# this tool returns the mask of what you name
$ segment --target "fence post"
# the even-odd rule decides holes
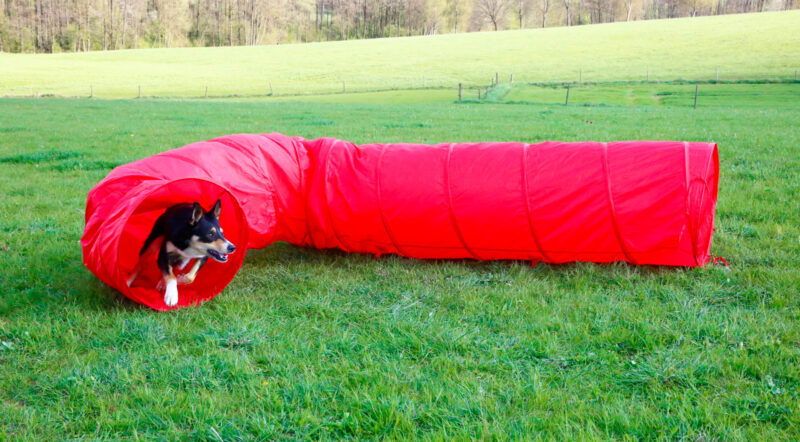
[[[346,93],[346,84],[344,79],[342,82],[342,93]]]
[[[93,89],[93,85],[90,85],[90,98],[93,98],[94,96]]]
[[[498,84],[499,82],[499,74],[500,73],[496,72],[495,79],[495,84]]]
[[[579,84],[582,84],[582,68],[579,68]]]
[[[205,89],[205,98],[208,98],[208,87],[206,84]]]
[[[270,96],[273,96],[273,88],[271,82],[269,82],[270,94]]]
[[[649,66],[647,69],[646,80],[646,82],[649,82]]]
[[[797,81],[798,77],[798,72],[796,69],[794,75],[794,80]]]
[[[567,88],[565,103],[565,106],[569,105],[568,104],[570,90],[570,86],[568,83]]]
[[[696,87],[694,99],[694,109],[696,109],[697,108],[697,104],[698,94],[699,85],[696,85]]]
[[[462,83],[459,83],[458,96],[458,101],[461,102],[462,100]]]
[[[138,90],[138,98],[141,99],[142,97],[142,89],[141,85],[139,85]]]
[[[716,70],[716,81],[718,84],[719,80],[719,68],[717,65]]]
[[[513,85],[514,79],[514,74],[512,74],[514,73],[510,74],[510,83],[512,83]]]
[[[424,74],[423,77],[423,88],[426,88],[426,78]]]
[[[479,87],[477,91],[478,96],[478,100],[482,99],[481,98],[481,90]]]

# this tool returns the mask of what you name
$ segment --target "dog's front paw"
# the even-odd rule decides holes
[[[173,280],[167,283],[164,297],[164,301],[166,305],[171,307],[176,305],[178,302],[178,298],[177,281]]]

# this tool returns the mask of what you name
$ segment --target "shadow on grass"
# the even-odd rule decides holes
[[[430,274],[442,278],[455,274],[472,277],[478,286],[483,281],[493,281],[497,274],[513,271],[522,272],[524,278],[529,271],[530,278],[562,285],[578,284],[578,280],[592,279],[601,286],[619,286],[619,279],[668,277],[684,271],[680,268],[659,266],[636,266],[625,263],[611,263],[601,264],[576,262],[563,264],[535,263],[519,260],[504,260],[482,261],[471,259],[416,259],[393,255],[374,256],[366,254],[349,253],[338,249],[327,249],[321,250],[310,247],[301,247],[281,242],[262,249],[248,251],[242,270],[252,274],[271,274],[278,268],[308,273],[313,277],[324,272],[330,278],[339,275],[350,275],[356,278],[374,278],[374,273],[387,269],[392,271],[383,274],[384,282],[391,282],[395,277],[398,284],[407,282],[409,277]],[[109,312],[113,311],[128,312],[151,311],[148,307],[127,298],[95,277],[82,266],[77,271],[82,273],[77,279],[66,272],[49,287],[49,291],[62,295],[44,297],[37,300],[28,297],[30,305],[38,301],[41,308],[58,308],[64,302],[86,310]],[[21,304],[15,305],[13,309],[24,307],[25,302],[21,300]]]
[[[316,249],[312,247],[301,247],[281,242],[259,250],[249,250],[243,266],[250,268],[268,268],[278,263],[288,267],[305,266],[320,266],[329,270],[344,271],[356,270],[360,267],[376,266],[385,266],[400,267],[405,270],[423,273],[457,268],[471,273],[482,274],[521,268],[530,271],[531,277],[556,279],[562,281],[588,272],[594,275],[603,274],[610,280],[620,276],[620,272],[632,273],[644,277],[660,277],[673,275],[686,270],[680,267],[644,265],[634,265],[623,262],[607,263],[573,262],[561,264],[554,264],[543,262],[532,262],[528,260],[492,260],[482,261],[469,258],[457,259],[418,259],[389,254],[376,257],[369,254],[351,253],[336,249]]]

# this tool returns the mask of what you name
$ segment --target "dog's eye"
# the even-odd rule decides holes
[[[208,235],[207,233],[207,239],[211,240],[212,239],[214,238],[214,234],[213,233],[209,233]]]

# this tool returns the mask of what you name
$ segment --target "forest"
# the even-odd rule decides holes
[[[466,32],[581,25],[599,23],[795,9],[800,5],[800,0],[0,0],[0,52],[50,53],[164,47],[260,45]]]

